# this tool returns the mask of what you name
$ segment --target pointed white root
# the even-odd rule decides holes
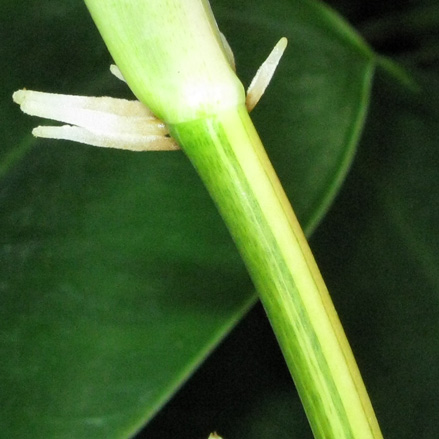
[[[272,78],[287,45],[287,39],[283,36],[273,49],[263,64],[261,65],[247,90],[246,106],[248,111],[252,111],[257,104],[264,93]]]
[[[113,135],[108,133],[104,134],[99,134],[92,132],[80,127],[67,125],[61,126],[39,126],[33,129],[32,133],[35,137],[56,139],[65,140],[69,140],[93,146],[121,149],[132,151],[168,151],[180,149],[172,138],[157,136],[152,136],[146,137],[133,134],[121,134]]]
[[[74,125],[56,126],[40,126],[33,130],[34,136],[41,137],[70,140],[97,146],[124,149],[135,151],[164,150],[176,150],[180,148],[170,136],[167,129],[163,123],[153,115],[149,109],[139,102],[107,97],[86,97],[44,93],[27,90],[19,90],[13,94],[13,100],[20,105],[22,111],[30,115],[51,119]]]
[[[113,64],[111,64],[110,67],[110,72],[118,79],[126,83],[126,81],[117,65]]]
[[[234,54],[225,36],[221,31],[220,34],[221,40],[224,50],[224,51],[228,60],[230,65],[235,72],[236,70],[236,66],[235,61]]]

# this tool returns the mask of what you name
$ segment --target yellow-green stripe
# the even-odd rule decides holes
[[[260,296],[280,344],[303,403],[316,438],[348,439],[353,438],[369,439],[382,437],[369,400],[348,344],[324,284],[305,239],[247,113],[244,107],[225,111],[213,117],[173,126],[171,130],[196,168],[216,203],[246,264]]]

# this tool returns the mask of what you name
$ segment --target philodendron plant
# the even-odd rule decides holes
[[[112,72],[126,82],[139,101],[59,95],[23,90],[17,91],[13,97],[26,113],[72,124],[60,127],[38,127],[34,132],[35,136],[78,141],[92,145],[139,151],[181,149],[190,160],[215,203],[243,259],[268,316],[298,391],[314,435],[318,439],[377,439],[383,437],[352,353],[324,282],[299,224],[266,153],[249,114],[263,93],[286,46],[286,40],[282,39],[258,71],[247,92],[236,74],[232,50],[219,30],[207,0],[84,0],[115,62]]]

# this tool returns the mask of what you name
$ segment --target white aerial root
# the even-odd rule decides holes
[[[264,93],[272,78],[287,45],[287,40],[284,36],[278,42],[262,65],[260,67],[250,84],[247,91],[246,106],[248,111],[251,112],[257,104]]]
[[[113,64],[111,64],[110,67],[110,72],[118,79],[126,83],[126,81],[117,65]]]
[[[20,105],[23,112],[30,115],[50,119],[70,124],[62,126],[40,126],[34,129],[32,133],[37,137],[70,140],[95,146],[126,149],[136,151],[165,150],[175,150],[179,148],[174,140],[170,138],[168,130],[162,122],[154,116],[148,108],[138,101],[132,101],[107,97],[91,97],[75,96],[45,93],[27,90],[19,90],[13,94],[13,100]]]
[[[28,90],[19,90],[13,94],[13,100],[19,105],[24,113],[69,124],[61,126],[38,126],[32,132],[34,136],[38,137],[69,140],[100,147],[106,147],[137,151],[178,150],[179,146],[170,135],[166,125],[152,114],[148,108],[140,102],[108,97],[92,97],[65,95],[39,92]],[[263,94],[271,79],[287,44],[286,38],[281,38],[266,60],[258,70],[247,91],[246,105],[249,112],[253,109]],[[110,70],[118,79],[125,81],[120,71],[116,65],[111,65]],[[234,60],[230,48],[229,59]],[[230,47],[225,42],[225,48]]]

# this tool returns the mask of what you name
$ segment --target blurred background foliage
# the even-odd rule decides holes
[[[334,0],[326,2],[351,23],[377,53],[390,57],[408,70],[422,90],[415,94],[398,86],[381,69],[377,72],[365,131],[351,171],[334,205],[311,239],[311,244],[351,342],[376,410],[385,438],[436,438],[439,434],[439,367],[439,225],[439,5],[437,0],[369,1]],[[290,388],[290,379],[261,306],[256,306],[176,396],[138,438],[159,438],[169,434],[202,437],[200,432],[216,429],[228,437],[291,438],[312,438],[297,395]]]
[[[3,62],[0,114],[0,233],[0,438],[125,438],[151,420],[135,437],[202,439],[215,429],[226,438],[313,438],[263,309],[257,304],[241,319],[255,301],[251,285],[213,206],[182,155],[129,155],[64,143],[35,142],[29,134],[36,121],[22,115],[11,101],[11,93],[20,87],[63,93],[131,95],[105,71],[111,60],[82,4],[76,1],[5,2],[0,3],[0,52]],[[309,27],[293,31],[288,56],[254,117],[303,223],[311,231],[328,211],[312,235],[311,244],[355,353],[386,438],[435,439],[439,436],[439,277],[438,273],[439,245],[439,8],[437,0],[370,1],[336,0],[326,2],[356,29],[377,53],[399,62],[414,80],[409,86],[388,72],[389,63],[378,58],[368,116],[351,169],[330,210],[329,205],[347,171],[359,132],[348,127],[362,118],[360,106],[351,103],[369,93],[366,71],[372,58],[348,38],[338,46],[329,30],[327,38],[311,14]],[[319,3],[295,0],[211,1],[219,22],[234,49],[245,82],[277,38],[283,35],[292,10]],[[341,110],[348,108],[347,125],[323,106],[306,111],[306,93],[298,93],[302,71],[315,66],[310,55],[301,53],[301,31],[319,27],[321,39],[309,42],[321,48],[317,64],[340,79],[332,85],[311,83],[310,100],[322,93]],[[334,147],[342,132],[348,139],[341,148]],[[326,112],[330,122],[311,125],[311,115],[324,122]],[[236,17],[235,10],[247,16],[247,23]],[[214,352],[213,348],[241,320]],[[264,49],[251,49],[263,41]],[[163,291],[177,292],[164,298]],[[298,130],[285,130],[289,123]],[[251,24],[263,21],[261,29]],[[320,147],[326,156],[316,156]],[[210,352],[208,359],[192,373]],[[325,142],[324,132],[332,134]]]

